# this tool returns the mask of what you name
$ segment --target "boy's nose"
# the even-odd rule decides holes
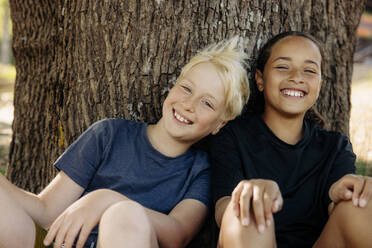
[[[185,97],[187,98],[183,99],[182,104],[183,108],[187,111],[192,112],[194,112],[194,101],[192,97]]]

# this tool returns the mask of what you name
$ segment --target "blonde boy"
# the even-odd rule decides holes
[[[248,82],[244,65],[245,54],[238,46],[237,38],[211,46],[197,54],[183,69],[175,85],[171,90],[163,104],[162,118],[155,124],[151,125],[120,119],[107,119],[95,123],[75,141],[54,164],[61,171],[56,177],[38,196],[22,191],[0,176],[0,210],[3,216],[0,227],[0,247],[33,247],[34,239],[34,222],[49,230],[44,243],[49,246],[54,240],[54,247],[81,247],[108,247],[184,247],[197,231],[206,215],[209,202],[209,164],[205,153],[194,149],[190,146],[209,134],[215,134],[230,120],[236,117],[241,111],[249,95]],[[11,226],[5,225],[11,221],[16,224]]]

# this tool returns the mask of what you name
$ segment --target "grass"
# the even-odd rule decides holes
[[[3,175],[5,175],[5,170],[1,169],[0,168],[0,173]]]

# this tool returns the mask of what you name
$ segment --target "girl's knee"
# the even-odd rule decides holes
[[[272,223],[268,228],[267,226],[263,233],[259,233],[253,214],[251,214],[250,218],[250,222],[248,226],[243,226],[239,218],[235,216],[232,207],[227,207],[223,217],[220,231],[219,244],[220,247],[246,247],[247,245],[251,245],[248,247],[275,247],[275,233],[274,226]]]
[[[353,205],[352,201],[344,201],[337,204],[330,217],[334,219],[341,226],[346,227],[349,225],[363,225],[363,223],[368,222],[369,222],[369,224],[372,219],[372,202],[369,202],[366,207],[361,208]]]
[[[372,221],[372,202],[369,202],[365,208],[357,207],[353,205],[352,201],[345,201],[337,204],[335,208],[330,217],[330,221],[332,221],[335,223],[334,227],[338,228],[344,242],[351,245],[350,247],[355,247],[352,245],[357,245],[357,247],[365,247],[359,242],[363,241],[372,242],[372,229],[369,228],[370,224]]]

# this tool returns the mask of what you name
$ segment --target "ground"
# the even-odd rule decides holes
[[[372,175],[372,106],[372,102],[369,97],[372,93],[372,64],[355,64],[354,68],[351,100],[352,102],[352,107],[350,125],[350,135],[354,150],[358,157],[357,163],[358,169],[358,173]],[[0,65],[0,172],[4,172],[8,163],[8,155],[12,132],[11,127],[13,116],[13,83],[15,75],[14,67]]]

